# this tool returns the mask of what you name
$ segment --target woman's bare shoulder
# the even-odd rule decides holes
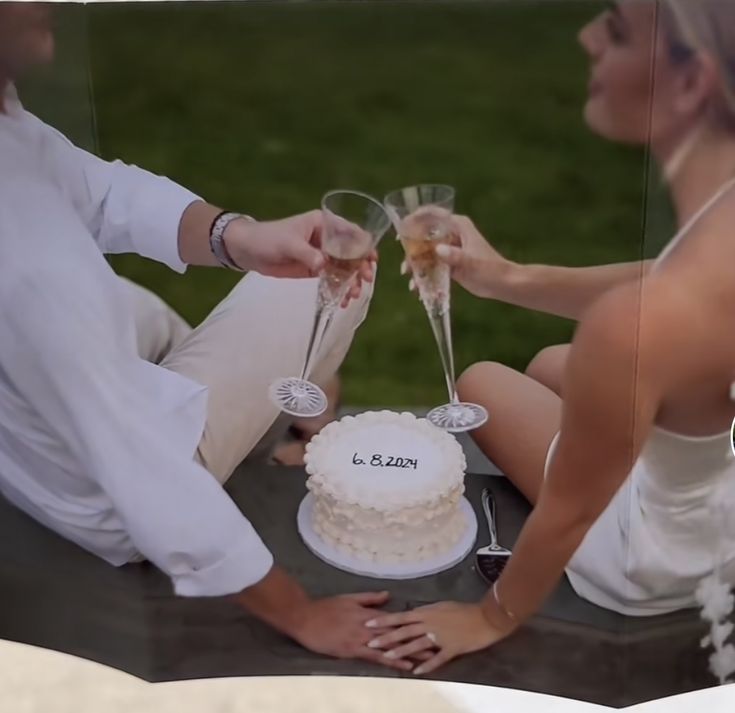
[[[628,282],[608,291],[592,304],[582,316],[575,339],[586,340],[597,343],[602,350],[641,354],[645,352],[658,355],[676,351],[682,354],[691,352],[693,357],[700,349],[697,345],[716,341],[717,331],[714,326],[715,316],[707,296],[690,292],[675,275],[662,271],[639,280]],[[720,320],[718,329],[723,328]]]

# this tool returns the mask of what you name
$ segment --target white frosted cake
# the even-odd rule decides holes
[[[305,460],[308,475],[307,486],[314,499],[312,527],[319,538],[351,558],[379,564],[417,563],[451,551],[468,531],[469,523],[459,504],[464,492],[465,458],[462,448],[454,437],[412,414],[381,411],[345,417],[328,425],[307,444]]]

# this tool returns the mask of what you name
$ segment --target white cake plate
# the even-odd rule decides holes
[[[309,492],[302,501],[297,514],[297,524],[299,533],[310,551],[325,562],[343,571],[362,576],[381,579],[412,579],[437,574],[462,562],[473,549],[476,540],[478,524],[474,510],[466,498],[462,497],[459,506],[467,521],[468,526],[460,542],[451,550],[431,559],[426,559],[416,563],[397,563],[379,564],[349,556],[323,540],[314,530],[312,526],[313,518],[314,496]]]

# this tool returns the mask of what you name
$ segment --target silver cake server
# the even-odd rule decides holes
[[[511,555],[511,551],[498,544],[495,514],[496,510],[494,497],[489,489],[483,489],[482,494],[482,505],[487,521],[491,540],[490,544],[477,550],[475,557],[475,568],[482,579],[488,584],[492,584],[497,580]]]

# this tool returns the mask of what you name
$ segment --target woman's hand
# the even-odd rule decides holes
[[[467,216],[452,216],[453,236],[452,245],[438,245],[436,252],[438,257],[452,268],[452,277],[468,291],[476,296],[484,298],[498,298],[502,292],[502,286],[515,264],[505,258],[487,241]]]
[[[430,672],[458,656],[483,649],[508,636],[513,629],[502,630],[491,624],[479,604],[468,604],[452,602],[441,602],[406,612],[379,616],[365,624],[370,628],[395,628],[390,632],[379,635],[368,643],[368,647],[385,651],[383,656],[390,660],[425,659],[413,672],[418,675]]]

